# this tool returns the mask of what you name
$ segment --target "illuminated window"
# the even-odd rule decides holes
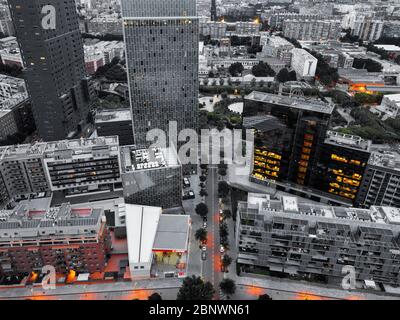
[[[302,154],[301,157],[302,160],[309,160],[310,158],[310,156],[308,155]]]
[[[346,163],[349,161],[344,157],[342,157],[335,154],[332,154],[331,157],[331,159],[337,161]]]
[[[310,154],[311,153],[311,149],[307,148],[302,147],[304,148],[302,148],[302,153],[305,154]]]
[[[312,147],[312,143],[310,142],[305,141],[303,145],[306,147],[312,148],[310,147]]]

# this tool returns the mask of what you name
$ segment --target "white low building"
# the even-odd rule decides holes
[[[388,118],[395,118],[399,115],[400,103],[400,94],[388,94],[390,95],[385,95],[382,100],[381,105],[375,108],[385,117]]]
[[[305,50],[303,49],[296,48],[291,51],[292,55],[292,59],[291,64],[292,69],[296,71],[298,77],[305,78],[310,78],[315,76],[318,61],[315,57]]]
[[[129,267],[131,275],[131,279],[135,280],[140,279],[147,279],[151,277],[186,277],[190,228],[191,223],[190,216],[184,215],[162,214],[162,208],[148,206],[125,204],[125,208],[124,212],[125,216],[127,234]]]

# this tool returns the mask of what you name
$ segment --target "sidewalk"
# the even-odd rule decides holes
[[[400,300],[400,297],[393,296],[383,293],[382,294],[357,291],[348,291],[337,288],[326,287],[313,284],[302,281],[298,281],[261,276],[248,274],[244,276],[237,277],[235,273],[233,280],[235,280],[237,286],[247,286],[256,287],[285,292],[305,293],[312,295],[336,299],[357,300]]]
[[[182,283],[182,279],[173,278],[169,279],[156,279],[122,282],[118,282],[98,284],[95,283],[91,284],[78,284],[57,286],[55,290],[43,290],[41,286],[18,288],[0,288],[0,299],[15,298],[21,298],[35,296],[45,296],[68,295],[95,293],[105,293],[136,290],[145,290],[164,289],[179,288]]]

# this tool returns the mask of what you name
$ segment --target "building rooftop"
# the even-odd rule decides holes
[[[166,251],[183,252],[187,251],[188,247],[188,241],[190,222],[190,215],[182,215],[162,214],[160,218],[153,247],[153,251]]]
[[[325,140],[325,143],[342,146],[359,150],[366,151],[370,151],[372,141],[368,140],[365,140],[358,136],[350,135],[337,132],[333,131],[327,131],[327,136]]]
[[[178,166],[179,162],[177,155],[173,148],[160,148],[142,149],[138,149],[134,146],[126,146],[121,148],[121,153],[122,169],[126,172],[131,172],[136,171],[156,169],[165,167]]]
[[[254,101],[259,102],[271,103],[289,107],[299,109],[312,111],[329,114],[333,113],[334,106],[330,104],[320,101],[307,99],[303,97],[292,96],[292,97],[261,92],[255,91],[246,96],[245,99]]]
[[[114,110],[102,110],[97,112],[96,117],[96,123],[114,122],[125,121],[131,121],[132,119],[131,114],[131,110],[129,109],[118,109]]]
[[[341,220],[351,221],[359,223],[373,223],[385,225],[386,224],[400,224],[400,209],[398,208],[373,206],[369,209],[362,209],[350,207],[340,207],[314,203],[299,202],[297,197],[283,196],[281,200],[271,200],[270,197],[260,194],[249,193],[247,203],[241,202],[240,207],[244,210],[251,210],[251,213],[258,212],[258,214],[267,215],[271,213],[294,214],[331,219],[338,223]]]
[[[64,204],[59,207],[47,208],[36,208],[31,206],[29,202],[21,203],[12,210],[0,210],[0,241],[9,240],[18,241],[26,238],[57,237],[63,238],[67,236],[76,235],[84,236],[87,235],[95,236],[100,226],[103,214],[103,210],[98,208],[94,209],[90,207],[80,208],[73,208],[68,204]]]
[[[31,144],[24,144],[0,147],[0,160],[10,160],[46,154],[47,157],[51,157],[56,156],[56,152],[65,151],[72,155],[73,154],[78,155],[82,153],[82,150],[102,150],[106,147],[113,151],[119,151],[119,141],[118,136],[109,136],[107,137],[100,137],[92,139],[86,139],[64,140],[52,142],[38,142]]]
[[[371,155],[369,161],[369,165],[372,165],[400,171],[400,153],[397,151],[373,151]]]

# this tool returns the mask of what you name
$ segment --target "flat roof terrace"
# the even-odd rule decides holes
[[[171,148],[160,148],[142,149],[138,149],[134,146],[127,146],[122,148],[121,149],[121,155],[122,167],[125,172],[129,172],[162,168],[167,167],[178,166],[179,164],[178,158],[176,152]]]
[[[365,140],[358,136],[339,133],[339,132],[332,131],[328,131],[327,136],[325,140],[325,143],[336,145],[343,146],[354,149],[369,152],[371,147],[372,141],[368,140]]]
[[[244,100],[251,100],[251,101],[275,104],[292,108],[329,114],[333,113],[334,106],[330,104],[320,101],[315,100],[311,100],[300,97],[292,97],[274,94],[255,91],[246,96]]]

